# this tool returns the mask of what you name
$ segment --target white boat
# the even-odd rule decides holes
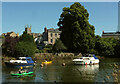
[[[10,66],[15,67],[28,66],[33,66],[34,62],[31,57],[19,57],[19,60],[11,60],[7,62],[5,62],[6,65],[12,67]]]
[[[74,64],[98,64],[99,63],[99,59],[94,55],[90,55],[92,54],[85,56],[79,58],[73,59]]]

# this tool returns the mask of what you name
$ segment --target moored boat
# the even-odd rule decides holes
[[[46,62],[42,62],[42,64],[51,64],[53,62],[51,61],[44,61]]]
[[[11,73],[12,76],[19,76],[26,75],[30,75],[34,73],[32,72],[25,72],[21,73],[17,72],[19,73]]]
[[[93,54],[90,54],[79,58],[73,59],[74,64],[98,64],[99,63],[99,59]]]
[[[31,57],[19,57],[19,60],[11,60],[7,62],[5,62],[6,65],[12,67],[10,66],[15,67],[19,67],[23,66],[21,67],[28,66],[33,66],[34,64],[34,62]]]

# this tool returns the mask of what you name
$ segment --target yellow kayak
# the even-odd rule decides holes
[[[51,61],[45,61],[47,62],[42,62],[42,64],[49,64],[53,62]]]

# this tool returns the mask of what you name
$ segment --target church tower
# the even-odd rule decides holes
[[[27,23],[27,28],[25,23],[25,32],[26,30],[27,34],[31,34],[31,24],[29,28],[28,24]]]

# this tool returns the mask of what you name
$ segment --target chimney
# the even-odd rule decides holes
[[[47,32],[47,28],[45,26],[44,31],[45,32]]]
[[[102,31],[103,33],[104,35],[104,30]]]

